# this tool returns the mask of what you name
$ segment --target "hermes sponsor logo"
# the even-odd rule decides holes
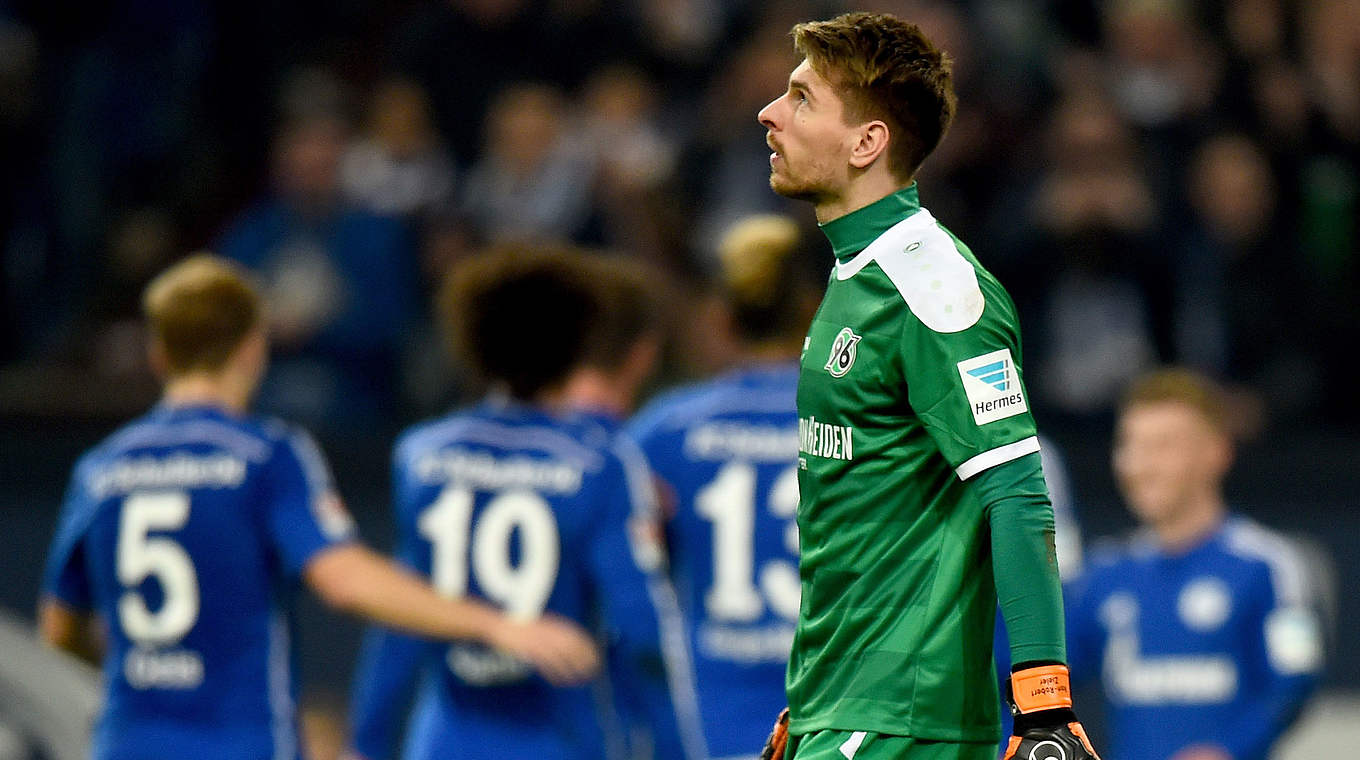
[[[1009,348],[985,354],[959,362],[957,367],[975,422],[979,426],[1026,412],[1028,408]]]

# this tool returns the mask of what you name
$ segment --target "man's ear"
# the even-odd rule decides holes
[[[850,163],[854,168],[862,170],[868,168],[877,158],[887,150],[891,137],[887,124],[880,120],[873,120],[863,125],[857,132],[857,140],[851,149]]]

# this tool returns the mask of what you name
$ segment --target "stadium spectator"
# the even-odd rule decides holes
[[[164,377],[164,401],[152,411],[120,429],[78,461],[48,559],[39,618],[39,633],[51,645],[103,664],[106,703],[94,737],[93,757],[300,758],[286,585],[300,578],[331,607],[439,639],[476,641],[565,685],[587,680],[599,663],[592,642],[580,628],[552,615],[513,620],[478,600],[444,598],[413,576],[359,544],[321,453],[305,432],[279,422],[251,417],[247,412],[268,360],[263,302],[241,272],[220,258],[198,254],[163,272],[146,290],[144,303],[151,340],[152,361]]]
[[[487,115],[482,156],[469,171],[461,195],[461,209],[486,239],[493,241],[576,240],[584,233],[592,213],[595,171],[588,148],[567,128],[573,103],[561,89],[544,83],[520,83],[509,86],[496,95]]]
[[[677,135],[663,128],[659,85],[636,66],[617,65],[604,68],[592,74],[582,97],[578,136],[592,156],[597,184],[594,191],[597,213],[595,237],[605,246],[637,253],[668,271],[684,271],[683,248],[676,239],[680,224],[673,184],[678,156]]]
[[[477,405],[410,428],[398,441],[394,455],[394,489],[400,559],[450,595],[486,599],[516,618],[534,618],[548,610],[585,624],[597,620],[611,636],[611,663],[626,667],[639,714],[650,719],[653,757],[698,760],[704,755],[690,697],[682,694],[689,679],[682,652],[676,650],[678,617],[673,592],[658,572],[659,554],[630,526],[655,510],[645,462],[597,421],[571,414],[565,385],[586,354],[609,298],[598,284],[599,270],[572,252],[506,245],[456,266],[441,296],[444,320],[455,345],[493,386]],[[400,695],[418,668],[425,673],[402,756],[433,759],[455,751],[464,758],[597,760],[605,756],[607,744],[595,697],[588,688],[556,688],[501,654],[473,645],[436,646],[377,629],[369,635],[354,692],[354,752],[369,759],[386,757],[394,744]]]
[[[1261,428],[1264,409],[1284,421],[1293,422],[1319,402],[1322,384],[1319,348],[1309,326],[1310,309],[1297,307],[1293,294],[1309,290],[1307,273],[1277,253],[1297,246],[1298,228],[1280,206],[1281,190],[1262,147],[1242,133],[1222,133],[1206,140],[1193,152],[1186,176],[1190,204],[1185,224],[1180,225],[1174,266],[1176,274],[1176,344],[1180,363],[1219,378],[1232,378],[1231,390],[1244,400],[1234,412],[1239,436]],[[1248,394],[1256,399],[1246,404]]]
[[[411,237],[398,220],[377,215],[346,202],[341,191],[340,164],[347,138],[347,125],[337,114],[327,109],[297,114],[280,130],[275,147],[275,192],[262,199],[228,227],[217,246],[222,254],[244,265],[260,277],[271,305],[270,326],[278,356],[261,390],[260,407],[319,426],[360,426],[380,421],[392,413],[396,404],[398,359],[404,331],[417,314],[416,256]]]
[[[1021,308],[1041,317],[1030,357],[1040,369],[1035,388],[1055,408],[1078,414],[1097,413],[1107,408],[1129,371],[1152,364],[1168,351],[1165,322],[1169,322],[1170,283],[1164,251],[1153,244],[1159,223],[1158,203],[1144,173],[1134,137],[1107,101],[1092,92],[1076,92],[1056,109],[1048,135],[1050,161],[1033,197],[1026,254],[1009,268]]]
[[[346,197],[375,214],[402,217],[419,230],[420,224],[452,202],[455,183],[454,168],[434,128],[427,96],[419,86],[409,81],[393,79],[382,83],[370,97],[365,135],[346,149],[341,165],[341,181]]]
[[[742,219],[721,240],[721,286],[740,355],[721,375],[670,391],[649,403],[628,426],[628,434],[640,444],[662,486],[670,570],[685,614],[688,642],[694,657],[700,711],[709,752],[714,758],[753,758],[767,731],[766,721],[785,705],[783,680],[801,593],[797,576],[796,475],[798,422],[794,404],[799,350],[816,302],[817,285],[809,261],[809,245],[794,220],[766,214]]]
[[[1273,744],[1296,717],[1317,680],[1324,646],[1308,569],[1290,541],[1229,509],[1222,487],[1232,461],[1233,449],[1221,390],[1202,377],[1185,370],[1166,369],[1137,378],[1121,402],[1113,451],[1113,466],[1123,497],[1143,528],[1125,544],[1092,554],[1087,572],[1079,582],[1068,609],[1068,650],[1073,673],[1085,679],[1100,678],[1107,704],[1111,756],[1120,760],[1264,760]]]
[[[754,214],[783,213],[806,219],[806,209],[769,192],[766,180],[768,155],[760,127],[744,117],[767,102],[768,93],[781,86],[787,75],[789,60],[786,33],[795,19],[787,19],[781,14],[756,30],[732,55],[729,64],[716,72],[704,94],[701,111],[709,117],[696,125],[681,161],[680,180],[694,207],[695,223],[689,234],[688,250],[698,270],[711,274],[720,270],[715,257],[721,238],[738,220]]]

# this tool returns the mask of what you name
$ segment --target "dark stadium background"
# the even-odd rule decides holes
[[[386,500],[388,448],[399,427],[470,397],[466,373],[442,359],[429,298],[448,264],[490,240],[524,236],[567,239],[650,261],[672,288],[679,329],[655,389],[715,370],[730,349],[710,339],[707,287],[715,240],[729,222],[753,212],[789,212],[814,235],[809,209],[777,199],[766,187],[766,146],[754,112],[780,91],[793,60],[786,34],[792,22],[844,10],[838,2],[683,0],[234,1],[130,0],[0,2],[0,605],[31,618],[42,564],[70,467],[80,452],[155,400],[136,323],[138,291],[154,272],[185,252],[209,246],[256,267],[280,307],[281,340],[260,408],[308,424],[319,436],[365,537],[382,549],[392,542]],[[1192,365],[1225,382],[1242,441],[1229,489],[1234,507],[1271,527],[1308,539],[1326,561],[1334,616],[1326,688],[1360,690],[1360,659],[1350,629],[1360,618],[1360,400],[1354,367],[1360,342],[1357,252],[1360,218],[1360,2],[1354,0],[976,0],[858,4],[915,18],[954,55],[961,106],[955,127],[920,175],[922,199],[1014,293],[1024,322],[1027,377],[1041,430],[1062,449],[1086,543],[1131,529],[1108,469],[1111,403],[1128,377],[1162,361]],[[311,698],[343,704],[359,628],[303,601],[304,680]],[[277,230],[264,220],[276,209],[304,209],[320,222]],[[823,272],[830,254],[815,236],[806,264]]]

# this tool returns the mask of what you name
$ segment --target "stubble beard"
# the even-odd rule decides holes
[[[773,192],[784,197],[816,203],[825,196],[825,192],[812,183],[806,182],[800,183],[779,174],[772,169],[769,178],[769,184]]]

